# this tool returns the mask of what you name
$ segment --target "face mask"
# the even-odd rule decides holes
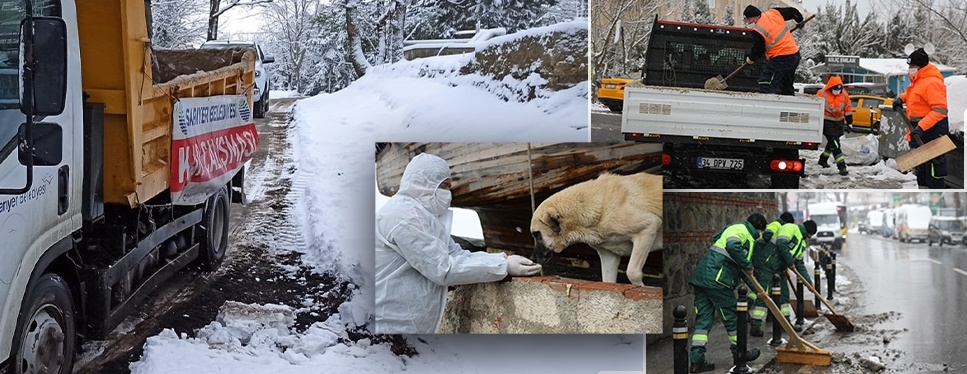
[[[842,90],[840,89],[834,89],[830,91],[835,95],[837,95],[841,94]]]
[[[914,78],[916,76],[918,69],[914,68],[912,68],[908,70],[908,75],[912,78]]]
[[[440,216],[447,212],[451,202],[452,196],[451,191],[442,189],[437,189],[434,195],[428,203],[427,208],[430,212],[436,216]]]

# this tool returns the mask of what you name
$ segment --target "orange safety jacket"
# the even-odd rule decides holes
[[[824,118],[828,120],[841,121],[845,120],[845,117],[852,114],[852,108],[848,93],[844,88],[840,94],[836,95],[831,92],[832,87],[843,84],[840,76],[833,76],[828,81],[822,90],[817,91],[817,96],[824,98],[825,105],[824,108]]]
[[[911,122],[918,122],[918,126],[926,132],[938,122],[947,117],[947,101],[946,88],[943,77],[938,68],[933,63],[919,69],[906,91],[899,96],[906,105],[907,117]],[[910,129],[907,130],[906,140],[910,141]]]
[[[760,19],[751,27],[757,32],[762,35],[765,41],[765,53],[767,60],[779,56],[792,55],[799,51],[799,48],[786,26],[786,22],[778,10],[771,9],[761,14]]]

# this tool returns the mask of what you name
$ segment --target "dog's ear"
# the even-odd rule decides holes
[[[556,233],[560,233],[561,229],[560,225],[559,216],[556,210],[552,209],[548,211],[548,216],[549,222],[547,222],[549,227]]]

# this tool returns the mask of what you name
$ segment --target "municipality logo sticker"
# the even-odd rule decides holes
[[[185,110],[181,110],[180,112],[179,110],[178,121],[178,125],[182,133],[187,136],[188,134],[187,128],[188,126],[188,121]]]
[[[243,97],[240,98],[238,107],[239,113],[244,123],[249,123],[251,120],[251,110],[248,104],[247,98]]]

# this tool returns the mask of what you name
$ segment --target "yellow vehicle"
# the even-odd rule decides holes
[[[624,76],[626,77],[602,78],[600,87],[597,93],[598,99],[601,103],[608,107],[613,112],[621,112],[623,107],[624,87],[628,84],[639,79],[638,77],[630,76]]]
[[[881,113],[879,105],[892,105],[894,99],[879,96],[860,94],[852,95],[851,93],[850,98],[853,109],[853,127],[856,132],[866,132],[879,134]]]

